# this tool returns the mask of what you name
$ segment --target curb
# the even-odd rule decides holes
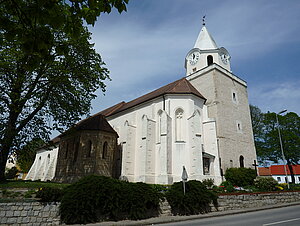
[[[128,220],[121,221],[115,222],[110,221],[108,222],[101,222],[92,224],[88,224],[86,225],[93,226],[121,226],[148,225],[161,224],[168,223],[184,221],[191,220],[199,219],[203,219],[213,217],[225,216],[258,211],[263,210],[278,208],[300,205],[300,202],[294,202],[292,203],[288,203],[277,205],[264,206],[252,208],[248,208],[235,210],[231,210],[216,212],[212,212],[205,214],[201,215],[179,216],[163,216],[141,220],[136,221]]]

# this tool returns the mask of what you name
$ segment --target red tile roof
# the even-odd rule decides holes
[[[184,78],[183,78],[176,81],[166,85],[149,93],[135,99],[127,103],[126,102],[122,102],[109,108],[102,111],[100,113],[107,117],[130,108],[138,105],[145,102],[166,94],[192,94],[197,96],[205,100],[206,102],[206,98],[203,97],[200,93],[189,81]]]
[[[269,167],[259,167],[258,169],[259,171],[259,175],[263,176],[272,175],[285,175],[284,165],[272,165]],[[295,175],[300,175],[300,165],[293,165],[292,167]],[[288,166],[286,166],[287,174],[290,175],[290,171]]]
[[[271,172],[269,167],[260,167],[258,168],[259,172],[259,175],[262,176],[267,176],[271,175]]]

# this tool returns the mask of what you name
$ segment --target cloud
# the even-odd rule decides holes
[[[282,110],[286,109],[290,112],[296,112],[300,117],[300,107],[299,103],[300,97],[300,80],[295,81],[288,81],[281,83],[275,82],[277,83],[271,82],[267,84],[257,85],[256,87],[250,88],[250,101],[251,103],[260,107],[263,112],[271,111],[272,112],[278,112]]]
[[[228,49],[232,57],[232,66],[233,72],[247,81],[251,81],[251,86],[249,90],[250,101],[254,104],[265,109],[279,109],[288,102],[290,108],[300,113],[297,95],[287,91],[289,85],[295,85],[288,82],[283,84],[279,81],[286,81],[285,76],[277,77],[277,83],[268,84],[275,79],[271,76],[281,70],[289,70],[289,65],[285,64],[285,69],[276,60],[278,55],[289,55],[289,51],[300,44],[300,13],[300,2],[294,1],[287,3],[278,0],[270,1],[265,0],[259,1],[250,1],[236,0],[222,1],[178,0],[150,1],[130,0],[128,7],[128,12],[120,15],[116,13],[106,15],[98,21],[92,31],[96,49],[101,55],[109,68],[112,81],[107,83],[107,90],[105,98],[99,91],[99,96],[93,103],[93,113],[123,100],[128,101],[182,77],[185,75],[184,60],[187,53],[193,46],[201,27],[201,20],[203,15],[207,15],[207,27],[219,46],[223,46]],[[264,64],[270,65],[270,71],[265,71]],[[298,72],[288,78],[300,76]],[[294,58],[289,61],[295,62]],[[243,71],[242,75],[237,73]],[[259,79],[253,80],[254,77]]]

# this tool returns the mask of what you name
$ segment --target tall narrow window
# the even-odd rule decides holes
[[[207,58],[207,64],[208,66],[213,64],[213,56],[212,55],[208,55]]]
[[[236,93],[234,92],[232,93],[233,97],[232,97],[234,102],[236,102]]]
[[[240,168],[244,168],[244,157],[241,155],[239,159],[240,164]]]
[[[106,159],[107,157],[108,147],[108,143],[106,142],[104,142],[103,147],[102,155],[102,159]]]
[[[87,157],[91,157],[92,147],[92,141],[90,140],[89,139],[88,144],[87,149],[88,147],[87,152]]]
[[[205,157],[203,157],[203,171],[204,175],[209,175],[210,173],[210,159]]]
[[[175,113],[176,120],[175,124],[176,134],[176,141],[183,141],[183,135],[184,131],[182,130],[184,130],[183,125],[184,127],[183,122],[183,110],[181,109],[177,109]]]
[[[67,159],[68,155],[68,150],[69,146],[68,148],[68,143],[66,144],[65,155],[65,159]]]
[[[74,157],[74,161],[76,162],[78,157],[79,147],[79,142],[76,142],[75,146]]]

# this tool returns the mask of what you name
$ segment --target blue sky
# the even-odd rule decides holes
[[[146,93],[185,76],[184,59],[189,50],[193,47],[202,25],[202,16],[206,14],[206,27],[215,40],[219,47],[225,47],[231,55],[231,68],[233,73],[247,82],[249,99],[250,103],[259,107],[263,112],[270,111],[278,112],[284,109],[300,114],[300,72],[298,65],[300,65],[300,0],[255,0],[249,1],[237,0],[221,1],[213,0],[209,1],[199,0],[129,0],[128,12],[120,14],[115,11],[108,15],[104,13],[91,30],[96,50],[100,53],[110,72],[111,81],[106,81],[107,89],[105,96],[99,91],[98,97],[93,101],[91,115],[122,101],[129,101]]]

